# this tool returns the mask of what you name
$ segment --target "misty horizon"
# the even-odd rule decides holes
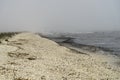
[[[73,0],[75,1],[71,0],[43,0],[45,1],[39,0],[0,0],[0,32],[19,31],[23,31],[42,32],[83,32],[102,31],[120,31],[120,1],[118,0]]]

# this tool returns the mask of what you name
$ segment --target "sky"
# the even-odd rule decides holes
[[[24,31],[43,32],[84,32],[99,31],[103,31],[120,30],[120,0],[0,0],[0,32],[13,31]]]

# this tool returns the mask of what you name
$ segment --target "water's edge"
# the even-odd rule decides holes
[[[99,52],[100,53],[101,52],[106,54],[104,55],[109,54],[114,55],[119,57],[120,55],[116,54],[113,54],[114,50],[108,49],[110,48],[100,47],[101,46],[97,47],[99,46],[89,45],[77,43],[73,40],[75,39],[71,37],[64,37],[66,36],[62,37],[54,37],[38,34],[41,36],[45,38],[47,38],[54,41],[60,45],[60,46],[64,46],[74,51],[75,51],[79,52],[81,51],[78,51],[78,49],[86,50],[87,51],[96,53]],[[84,53],[84,52],[80,52],[82,53]]]

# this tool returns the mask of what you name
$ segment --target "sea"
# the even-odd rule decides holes
[[[120,56],[120,31],[104,31],[102,32],[85,32],[71,33],[56,33],[52,34],[52,38],[53,36],[56,37],[60,36],[59,37],[61,36],[64,37],[68,37],[73,38],[74,43],[80,44],[91,45],[92,46],[105,48],[109,50],[109,52],[115,55]]]

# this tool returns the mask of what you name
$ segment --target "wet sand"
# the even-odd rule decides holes
[[[0,80],[120,80],[120,70],[119,61],[120,61],[118,57],[111,55],[105,55],[91,52],[80,49],[77,52],[72,46],[71,49],[66,46],[61,46],[55,42],[46,38],[40,37],[39,35],[32,33],[20,33],[7,40],[9,41],[2,41],[2,43],[0,45]],[[70,47],[69,44],[68,47]]]

